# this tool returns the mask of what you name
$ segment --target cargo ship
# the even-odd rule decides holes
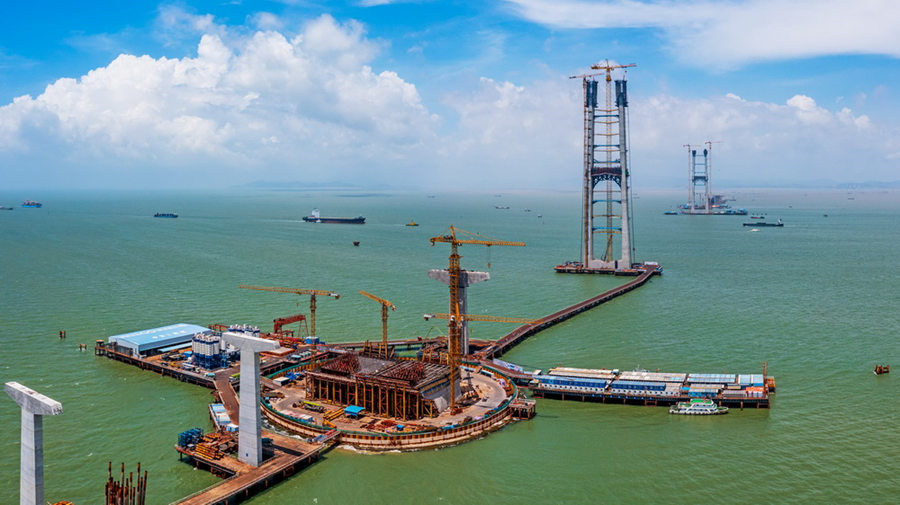
[[[784,225],[781,219],[778,219],[776,223],[764,222],[744,222],[742,226],[765,227],[783,227]]]
[[[328,223],[351,224],[364,224],[366,219],[364,216],[359,216],[351,218],[339,217],[321,217],[318,209],[313,209],[311,215],[303,217],[302,220],[306,222],[319,223]]]
[[[178,214],[174,213],[155,213],[154,216],[156,218],[178,218]]]
[[[31,200],[26,200],[20,205],[23,207],[37,208],[41,208],[42,206],[43,205],[39,202]]]

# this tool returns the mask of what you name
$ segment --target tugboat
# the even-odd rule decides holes
[[[360,216],[352,218],[338,217],[321,217],[318,209],[313,209],[310,216],[305,216],[301,219],[306,222],[317,223],[329,223],[352,224],[365,224],[366,217]]]
[[[728,413],[728,407],[718,406],[713,400],[693,399],[689,402],[679,402],[669,410],[669,414],[688,415],[719,415]]]
[[[410,222],[405,225],[405,226],[410,227],[416,227],[420,225],[413,220],[410,221]]]
[[[178,218],[178,214],[174,213],[155,213],[153,217],[158,218]]]
[[[43,205],[39,202],[31,200],[26,200],[20,205],[23,207],[37,208],[41,208],[42,206]]]

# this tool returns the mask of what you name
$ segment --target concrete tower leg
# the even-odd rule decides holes
[[[616,269],[630,269],[632,261],[631,255],[630,218],[630,179],[628,158],[627,119],[627,98],[624,81],[622,81],[621,89],[617,95],[617,103],[619,119],[619,153],[622,172],[620,181],[621,197],[621,259],[617,265]]]
[[[459,305],[460,313],[464,314],[467,313],[467,287],[472,284],[489,280],[491,275],[487,272],[471,271],[461,270],[458,289]],[[463,321],[461,328],[461,353],[464,355],[469,354],[469,346],[468,321]],[[445,284],[449,284],[450,280],[449,273],[446,269],[441,270],[433,269],[428,272],[429,277]],[[453,307],[450,306],[449,313],[453,314]]]
[[[43,458],[43,436],[42,417],[22,408],[21,433],[20,476],[20,505],[33,504],[42,505],[44,501]]]
[[[43,434],[42,415],[57,415],[62,413],[62,405],[58,402],[47,397],[16,382],[7,382],[4,387],[8,395],[13,398],[22,409],[21,418],[20,486],[20,505],[44,505],[43,455]]]
[[[222,341],[238,348],[241,352],[239,406],[239,429],[238,446],[239,460],[253,466],[259,466],[262,461],[260,394],[260,377],[259,352],[277,350],[278,344],[274,341],[231,332],[223,334]]]

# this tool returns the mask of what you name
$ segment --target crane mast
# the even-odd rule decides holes
[[[456,409],[456,390],[460,381],[459,368],[461,364],[461,319],[459,309],[459,282],[461,269],[458,249],[459,245],[466,244],[483,245],[488,247],[496,245],[505,246],[525,246],[525,242],[520,242],[493,240],[455,227],[451,225],[448,234],[430,238],[431,245],[440,242],[450,244],[451,248],[448,267],[451,315],[448,325],[448,354],[449,376],[449,406],[451,411]],[[471,238],[457,238],[457,232],[465,235]]]
[[[360,290],[360,294],[381,304],[382,326],[382,339],[380,349],[380,355],[385,359],[389,356],[388,349],[388,307],[392,310],[396,310],[396,306],[389,301],[362,290]]]
[[[310,326],[310,331],[313,336],[317,335],[316,330],[316,321],[315,317],[316,309],[316,296],[328,296],[338,300],[341,295],[335,292],[325,290],[279,287],[260,286],[248,285],[239,285],[239,288],[246,289],[274,292],[287,293],[310,296],[310,316],[309,320]]]

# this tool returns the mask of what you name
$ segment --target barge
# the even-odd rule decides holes
[[[620,372],[619,370],[597,369],[553,368],[546,374],[536,374],[529,386],[535,397],[608,403],[673,406],[696,399],[715,401],[719,405],[727,406],[765,408],[770,406],[770,393],[774,391],[774,378],[759,374],[711,374],[651,372],[641,370]]]

